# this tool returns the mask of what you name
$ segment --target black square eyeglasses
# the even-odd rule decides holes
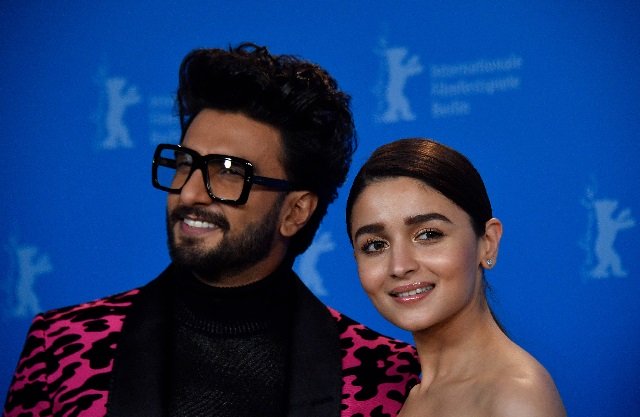
[[[179,145],[165,144],[159,144],[155,151],[152,166],[152,181],[155,188],[171,193],[179,193],[195,171],[200,169],[203,175],[204,183],[209,195],[213,200],[233,205],[241,205],[246,203],[252,185],[256,184],[280,191],[290,191],[295,189],[292,183],[288,181],[254,175],[254,168],[251,162],[244,159],[232,156],[213,154],[203,156],[193,150]]]

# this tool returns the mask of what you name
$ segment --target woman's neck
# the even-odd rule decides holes
[[[479,373],[496,353],[508,338],[494,320],[485,299],[477,305],[459,312],[456,316],[444,322],[414,333],[414,339],[419,355],[423,376],[422,385],[428,386],[435,380],[465,380],[471,378]]]

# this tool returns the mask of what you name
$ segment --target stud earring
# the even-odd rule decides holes
[[[486,263],[490,268],[492,266],[494,262],[493,259],[488,259],[487,258]]]

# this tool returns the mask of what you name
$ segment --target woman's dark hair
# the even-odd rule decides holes
[[[283,161],[287,179],[295,184],[298,188],[311,191],[318,195],[319,201],[316,209],[306,226],[291,239],[288,256],[291,260],[304,251],[311,243],[329,204],[337,197],[337,190],[344,183],[356,146],[355,127],[349,106],[350,97],[339,89],[335,80],[323,69],[317,65],[289,55],[271,55],[267,49],[247,42],[234,48],[225,49],[196,49],[185,57],[180,67],[177,101],[183,139],[186,132],[193,120],[202,109],[210,109],[240,113],[255,120],[268,124],[278,129],[281,134],[283,146]]]
[[[378,147],[361,168],[353,182],[347,202],[346,217],[348,234],[351,239],[351,216],[354,203],[366,186],[375,181],[392,177],[408,177],[416,179],[438,191],[462,209],[470,216],[473,229],[478,237],[483,236],[485,232],[485,223],[492,218],[492,207],[483,181],[476,169],[466,157],[453,149],[430,139],[416,138],[409,138],[395,141]]]

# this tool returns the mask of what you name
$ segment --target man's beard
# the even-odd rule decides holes
[[[202,279],[210,283],[220,282],[222,277],[241,273],[267,257],[273,245],[279,220],[280,209],[284,200],[283,194],[261,220],[246,225],[239,235],[229,236],[230,225],[222,214],[208,212],[199,208],[181,206],[167,214],[167,226],[169,253],[172,260],[177,266],[188,269]],[[188,214],[193,214],[205,221],[215,224],[223,233],[223,239],[214,247],[207,248],[202,246],[202,240],[198,238],[181,237],[181,243],[177,245],[174,232],[174,225]]]

